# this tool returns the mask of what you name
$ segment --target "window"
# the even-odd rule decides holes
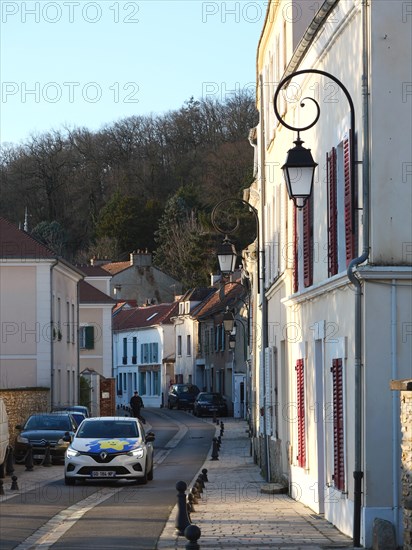
[[[187,356],[191,356],[191,335],[187,335]]]
[[[328,276],[332,276],[345,269],[356,254],[355,191],[355,184],[351,169],[351,162],[352,134],[350,133],[337,147],[333,149],[326,155],[328,204]]]
[[[66,342],[69,343],[70,343],[71,332],[70,313],[70,304],[68,300],[66,303]]]
[[[177,339],[177,355],[180,356],[182,355],[182,337],[180,334]]]
[[[297,221],[298,210],[295,205],[293,208],[293,276],[292,274],[293,280],[293,291],[294,293],[298,292],[299,284],[299,263],[298,230],[298,225]]]
[[[313,283],[313,201],[313,193],[303,209],[303,277],[304,287],[310,287]]]
[[[117,379],[117,395],[121,396],[122,394],[122,375],[123,374],[119,373]]]
[[[333,472],[334,470],[333,477],[335,487],[339,490],[344,491],[345,487],[344,454],[344,421],[343,398],[343,384],[342,359],[333,359],[331,371],[333,382],[333,447],[334,451]]]
[[[146,364],[151,364],[159,362],[158,343],[145,343],[141,345],[141,363]]]
[[[80,327],[79,334],[79,343],[80,349],[94,349],[94,326],[82,326],[84,327]]]
[[[73,303],[71,306],[72,311],[72,315],[71,334],[71,341],[74,345],[75,341],[75,327],[76,323],[75,316],[75,308]]]
[[[132,364],[137,364],[137,337],[133,337],[132,342]]]
[[[127,337],[123,338],[123,351],[122,364],[126,365],[127,363]]]
[[[305,422],[305,402],[304,379],[304,363],[303,359],[299,359],[296,363],[295,371],[296,369],[297,391],[297,414],[298,426],[297,424],[298,432],[298,452],[297,457],[298,465],[303,468],[306,466],[306,445]]]

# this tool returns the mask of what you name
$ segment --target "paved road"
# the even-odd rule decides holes
[[[36,466],[34,472],[25,472],[24,466],[15,466],[20,490],[14,496],[7,486],[10,481],[5,479],[6,493],[1,499],[0,537],[2,550],[38,548],[44,550],[51,547],[62,550],[100,548],[98,549],[131,548],[145,550],[153,549],[176,502],[176,482],[183,478],[188,484],[206,459],[214,432],[214,427],[182,411],[154,410],[145,409],[145,415],[151,428],[156,433],[154,480],[145,486],[137,486],[128,482],[94,482],[67,487],[63,481],[63,469],[60,465],[50,467]]]

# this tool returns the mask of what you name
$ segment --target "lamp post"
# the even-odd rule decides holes
[[[262,320],[262,326],[261,349],[259,354],[260,360],[260,370],[264,373],[260,376],[263,389],[263,430],[265,451],[266,471],[266,480],[270,481],[271,477],[270,470],[270,451],[268,438],[267,421],[268,408],[267,405],[267,394],[265,368],[265,351],[268,345],[267,309],[265,293],[260,294],[264,285],[265,263],[265,254],[261,247],[261,240],[259,218],[257,209],[245,200],[234,197],[221,200],[216,204],[212,211],[211,218],[213,227],[225,237],[219,250],[224,250],[226,254],[219,254],[220,267],[222,274],[226,275],[234,271],[226,271],[227,266],[230,265],[229,256],[235,253],[234,247],[227,237],[238,229],[240,223],[238,217],[232,226],[227,227],[228,220],[230,220],[230,215],[226,219],[226,227],[222,227],[217,221],[218,213],[225,204],[232,203],[237,203],[247,207],[254,217],[256,228],[257,250],[257,282],[256,286],[259,297]],[[249,318],[248,320],[248,339],[250,333]],[[254,414],[253,418],[254,428],[256,425],[256,419]],[[235,260],[232,255],[232,266],[235,266]]]
[[[283,120],[277,108],[278,95],[294,77],[306,74],[317,74],[330,79],[337,84],[346,96],[350,109],[350,128],[353,134],[356,128],[355,123],[355,111],[353,101],[347,89],[340,80],[333,75],[325,71],[317,69],[304,69],[293,72],[281,80],[275,92],[273,101],[275,114],[279,122],[288,129],[298,132],[297,140],[293,149],[289,150],[286,161],[283,167],[288,194],[298,208],[302,209],[312,192],[314,172],[317,165],[313,160],[310,150],[303,148],[300,138],[300,132],[312,128],[318,121],[320,114],[320,108],[318,102],[311,97],[303,98],[300,105],[304,108],[306,99],[312,101],[316,107],[316,115],[313,121],[305,127],[295,127],[290,125]],[[368,258],[368,250],[365,246],[363,255],[352,259],[347,269],[348,278],[354,285],[356,290],[355,299],[355,351],[354,355],[355,379],[354,404],[355,402],[354,423],[354,491],[353,532],[353,546],[360,546],[360,534],[363,472],[362,467],[362,384],[361,361],[361,283],[354,273],[354,268]],[[355,139],[351,139],[350,144],[350,158],[351,192],[354,197],[356,167],[355,152]],[[363,195],[364,193],[365,224],[368,225],[368,194],[367,183],[364,182]],[[355,228],[355,212],[352,208],[352,228]],[[366,226],[364,240],[366,244],[368,228]]]

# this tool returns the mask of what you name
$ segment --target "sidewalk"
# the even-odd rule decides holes
[[[283,494],[269,494],[260,492],[270,487],[261,476],[259,467],[254,463],[249,450],[249,439],[247,433],[247,423],[243,420],[223,418],[224,430],[218,461],[214,461],[208,458],[202,468],[207,468],[208,480],[203,493],[191,515],[191,522],[200,528],[201,534],[198,543],[201,550],[272,550],[276,549],[289,550],[313,550],[339,548],[353,549],[351,539],[342,534],[331,524],[302,504]],[[157,550],[175,550],[184,549],[189,542],[184,536],[177,536],[175,532],[176,504],[157,544]],[[183,480],[188,484],[187,495],[192,487],[192,480]],[[220,435],[220,426],[216,426],[216,436]]]

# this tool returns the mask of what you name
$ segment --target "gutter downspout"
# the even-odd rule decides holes
[[[363,218],[363,250],[361,255],[351,260],[347,270],[347,274],[349,279],[355,287],[355,349],[354,354],[355,384],[354,401],[355,409],[354,413],[355,417],[354,449],[355,453],[354,462],[354,505],[353,528],[353,543],[355,547],[360,547],[362,493],[362,481],[363,477],[362,464],[362,415],[363,405],[362,338],[362,286],[359,278],[355,274],[356,268],[369,258],[369,239],[370,207],[369,203],[370,173],[369,165],[370,161],[369,108],[369,48],[367,0],[362,0],[362,50],[363,54],[362,65],[362,103],[363,125],[363,161],[362,168]]]
[[[392,490],[393,498],[393,520],[397,537],[400,538],[398,534],[401,532],[401,524],[399,500],[400,498],[400,483],[399,474],[400,470],[399,465],[401,464],[400,453],[401,444],[399,434],[399,391],[392,391],[392,430],[393,434],[392,443],[392,482],[393,486]],[[398,361],[397,338],[397,301],[398,303],[396,280],[393,278],[391,289],[391,374],[392,380],[398,380]]]
[[[266,350],[268,346],[268,340],[267,303],[265,293],[265,243],[264,239],[265,233],[265,220],[264,211],[266,190],[265,185],[265,131],[264,118],[262,108],[264,96],[263,95],[263,78],[260,74],[260,103],[261,107],[260,128],[260,141],[261,145],[260,166],[261,181],[260,192],[260,210],[261,214],[260,233],[260,248],[259,252],[260,260],[260,265],[259,280],[262,321],[262,337],[261,360],[263,376],[263,406],[264,414],[263,418],[264,422],[264,437],[266,464],[266,481],[270,482],[271,478],[270,459],[269,436],[267,432],[268,406],[267,399],[266,374]]]
[[[54,403],[54,340],[53,334],[54,322],[53,297],[53,271],[54,267],[58,264],[58,260],[55,260],[50,266],[50,319],[51,323],[50,340],[51,347],[50,348],[50,406],[52,410]]]

